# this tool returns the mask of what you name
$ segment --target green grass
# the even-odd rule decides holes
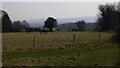
[[[118,57],[119,55],[118,50],[119,52],[118,45],[116,44],[111,42],[110,39],[113,34],[114,33],[106,32],[101,32],[101,38],[99,42],[98,41],[98,32],[50,32],[47,34],[41,34],[36,32],[29,34],[23,33],[25,32],[22,32],[18,33],[3,33],[2,37],[3,57],[3,66],[19,66],[23,65],[30,66],[96,66],[94,65],[103,66],[115,66],[118,62]],[[35,45],[33,48],[33,36],[37,37],[36,38]],[[74,44],[73,40],[73,34],[77,35],[76,36],[76,40]]]
[[[74,54],[72,55],[76,54],[76,56],[78,52],[69,50],[50,50],[48,51],[28,51],[22,52],[10,53],[12,52],[8,53],[7,53],[3,55],[3,59],[7,59],[7,60],[19,58],[28,57],[45,57],[54,56],[58,56],[65,55],[66,56],[70,55]],[[14,54],[14,55],[13,56],[13,54]]]

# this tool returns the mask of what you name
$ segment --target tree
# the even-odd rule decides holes
[[[100,14],[97,21],[98,23],[98,27],[100,27],[100,30],[103,31],[107,31],[111,29],[111,27],[109,26],[111,26],[110,22],[112,22],[109,20],[112,20],[113,13],[115,12],[115,6],[112,4],[107,4],[105,5],[101,5],[99,6]]]
[[[84,20],[76,22],[76,24],[79,30],[81,31],[85,30],[85,26],[84,28],[85,24],[85,21]]]
[[[30,28],[30,27],[26,20],[23,20],[22,23],[24,29]]]
[[[20,21],[14,21],[13,24],[13,28],[15,32],[17,32],[22,31],[20,30],[24,27],[23,26]]]
[[[2,32],[11,32],[12,30],[12,23],[10,19],[8,14],[6,13],[8,12],[2,11]]]
[[[29,25],[26,21],[26,20],[21,21],[23,22],[19,21],[13,21],[13,28],[15,32],[24,31],[25,31],[29,28],[31,27]]]
[[[52,31],[53,31],[53,28],[57,26],[57,20],[52,17],[48,17],[46,21],[44,23],[44,27],[51,29],[49,30]]]
[[[100,16],[98,18],[98,22],[97,20],[98,24],[98,28],[99,26],[101,31],[106,31],[111,30],[109,31],[114,31],[116,33],[115,37],[116,35],[115,40],[116,38],[119,43],[120,39],[120,2],[118,3],[114,4],[116,3],[112,4],[100,5],[99,8],[100,12]]]
[[[116,17],[116,23],[115,21],[116,27],[115,26],[116,29],[115,30],[118,42],[120,43],[120,3],[119,1],[116,7],[116,12],[114,13],[116,13],[115,17],[116,15],[115,19]]]
[[[0,32],[2,32],[2,10],[0,10]]]

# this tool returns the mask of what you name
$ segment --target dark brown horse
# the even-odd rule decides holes
[[[47,34],[48,30],[42,29],[40,31],[41,35],[42,33]]]
[[[33,29],[31,28],[27,28],[26,31],[26,33],[32,33]]]

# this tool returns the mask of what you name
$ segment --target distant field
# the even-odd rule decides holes
[[[47,34],[41,34],[37,32],[34,32],[29,34],[22,32],[19,33],[3,33],[2,37],[2,41],[3,59],[3,66],[113,66],[118,64],[118,57],[119,55],[118,50],[118,45],[114,43],[113,43],[109,40],[113,33],[107,32],[102,32],[100,33],[101,37],[99,42],[99,33],[97,32],[50,32]],[[35,44],[33,47],[33,36],[35,36]],[[74,40],[74,33],[75,35],[75,43]]]

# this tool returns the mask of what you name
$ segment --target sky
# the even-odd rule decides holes
[[[37,19],[39,19],[46,18],[50,16],[56,18],[56,19],[59,18],[67,18],[82,17],[90,17],[97,16],[99,11],[98,8],[99,5],[104,3],[100,2],[2,2],[2,10],[5,10],[9,15],[10,19],[14,21],[19,20]]]

